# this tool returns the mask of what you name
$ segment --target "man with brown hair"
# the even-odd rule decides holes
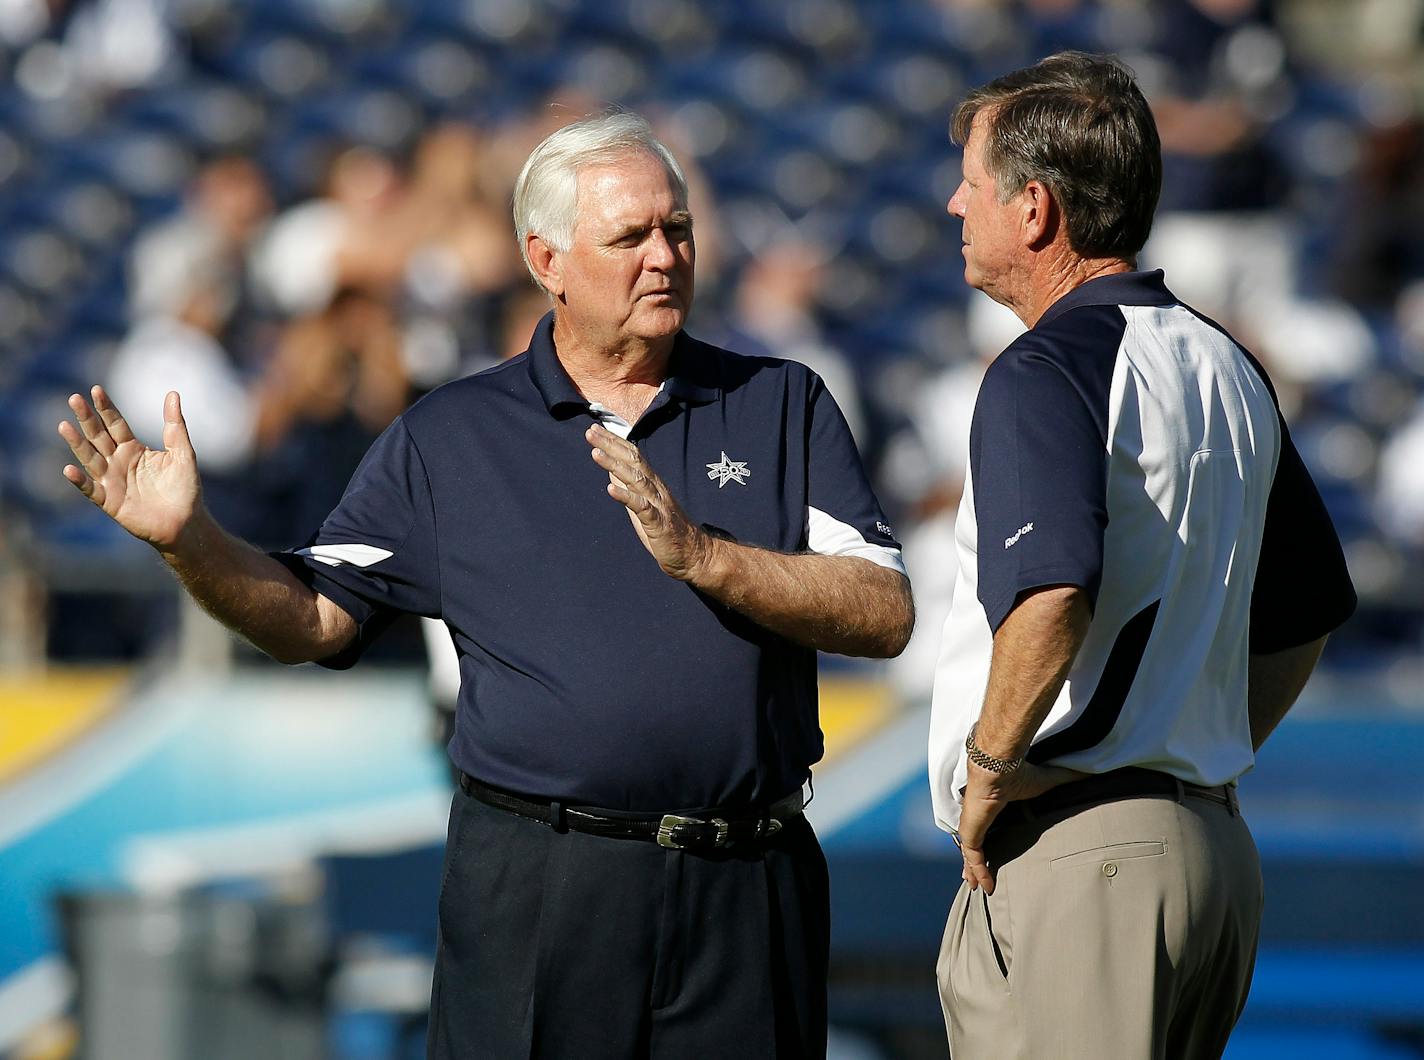
[[[1219,1055],[1246,1000],[1262,905],[1258,855],[1236,804],[1235,781],[1299,693],[1331,632],[1352,613],[1354,597],[1335,530],[1293,445],[1262,368],[1222,330],[1177,301],[1158,274],[1134,271],[1149,231],[1162,176],[1154,119],[1129,70],[1110,58],[1066,52],[975,89],[954,113],[953,136],[964,145],[963,179],[947,208],[963,221],[966,282],[1012,309],[1029,329],[989,366],[976,403],[966,484],[956,529],[960,573],[937,670],[930,738],[930,776],[937,821],[961,844],[964,881],[950,914],[937,970],[952,1052],[963,1057],[1194,1057]]]

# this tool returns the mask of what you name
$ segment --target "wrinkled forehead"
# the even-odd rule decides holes
[[[648,153],[635,151],[581,167],[577,174],[576,195],[576,227],[635,222],[645,223],[687,209],[685,198],[661,160]]]

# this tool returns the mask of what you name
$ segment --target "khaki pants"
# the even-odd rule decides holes
[[[994,895],[961,887],[950,913],[936,971],[954,1060],[1043,1060],[1219,1057],[1246,1001],[1254,963],[1262,903],[1259,857],[1248,830],[1235,809],[1188,794],[1183,798],[1141,797],[1099,804],[992,831],[987,848],[990,864],[997,867]]]

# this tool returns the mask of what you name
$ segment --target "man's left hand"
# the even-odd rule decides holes
[[[1064,768],[1039,766],[1026,762],[1008,775],[997,774],[972,763],[968,763],[968,780],[964,791],[961,817],[957,840],[964,861],[963,878],[973,890],[982,886],[987,894],[992,895],[995,887],[995,868],[989,865],[983,846],[991,824],[1009,802],[1031,798],[1063,783],[1082,778],[1085,774]]]
[[[608,494],[624,505],[641,540],[666,574],[684,581],[692,581],[699,567],[706,562],[713,547],[713,539],[690,521],[681,507],[635,445],[594,424],[585,433],[595,462],[609,473]]]

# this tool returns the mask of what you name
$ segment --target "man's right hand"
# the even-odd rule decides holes
[[[174,570],[186,591],[215,618],[279,661],[291,664],[328,658],[349,645],[359,629],[354,618],[339,605],[304,584],[280,562],[223,531],[203,509],[195,454],[182,415],[178,393],[169,391],[164,402],[163,450],[150,449],[139,442],[101,387],[92,388],[93,407],[78,393],[68,399],[78,425],[65,421],[57,428],[80,464],[63,468],[66,479],[134,536],[153,545]]]
[[[990,825],[1010,802],[1032,798],[1064,783],[1082,779],[1088,774],[1060,767],[1040,766],[1024,761],[1016,770],[1006,775],[993,773],[971,762],[968,766],[967,784],[963,792],[963,807],[956,841],[964,861],[962,876],[972,890],[981,886],[991,896],[995,890],[997,866],[989,865],[984,847]]]
[[[182,415],[178,392],[168,392],[164,405],[163,450],[150,449],[135,438],[128,424],[100,386],[92,387],[93,408],[79,393],[71,395],[68,402],[79,428],[65,420],[57,429],[74,454],[79,466],[65,465],[64,477],[126,530],[163,552],[172,552],[201,507],[201,489],[195,454]]]

